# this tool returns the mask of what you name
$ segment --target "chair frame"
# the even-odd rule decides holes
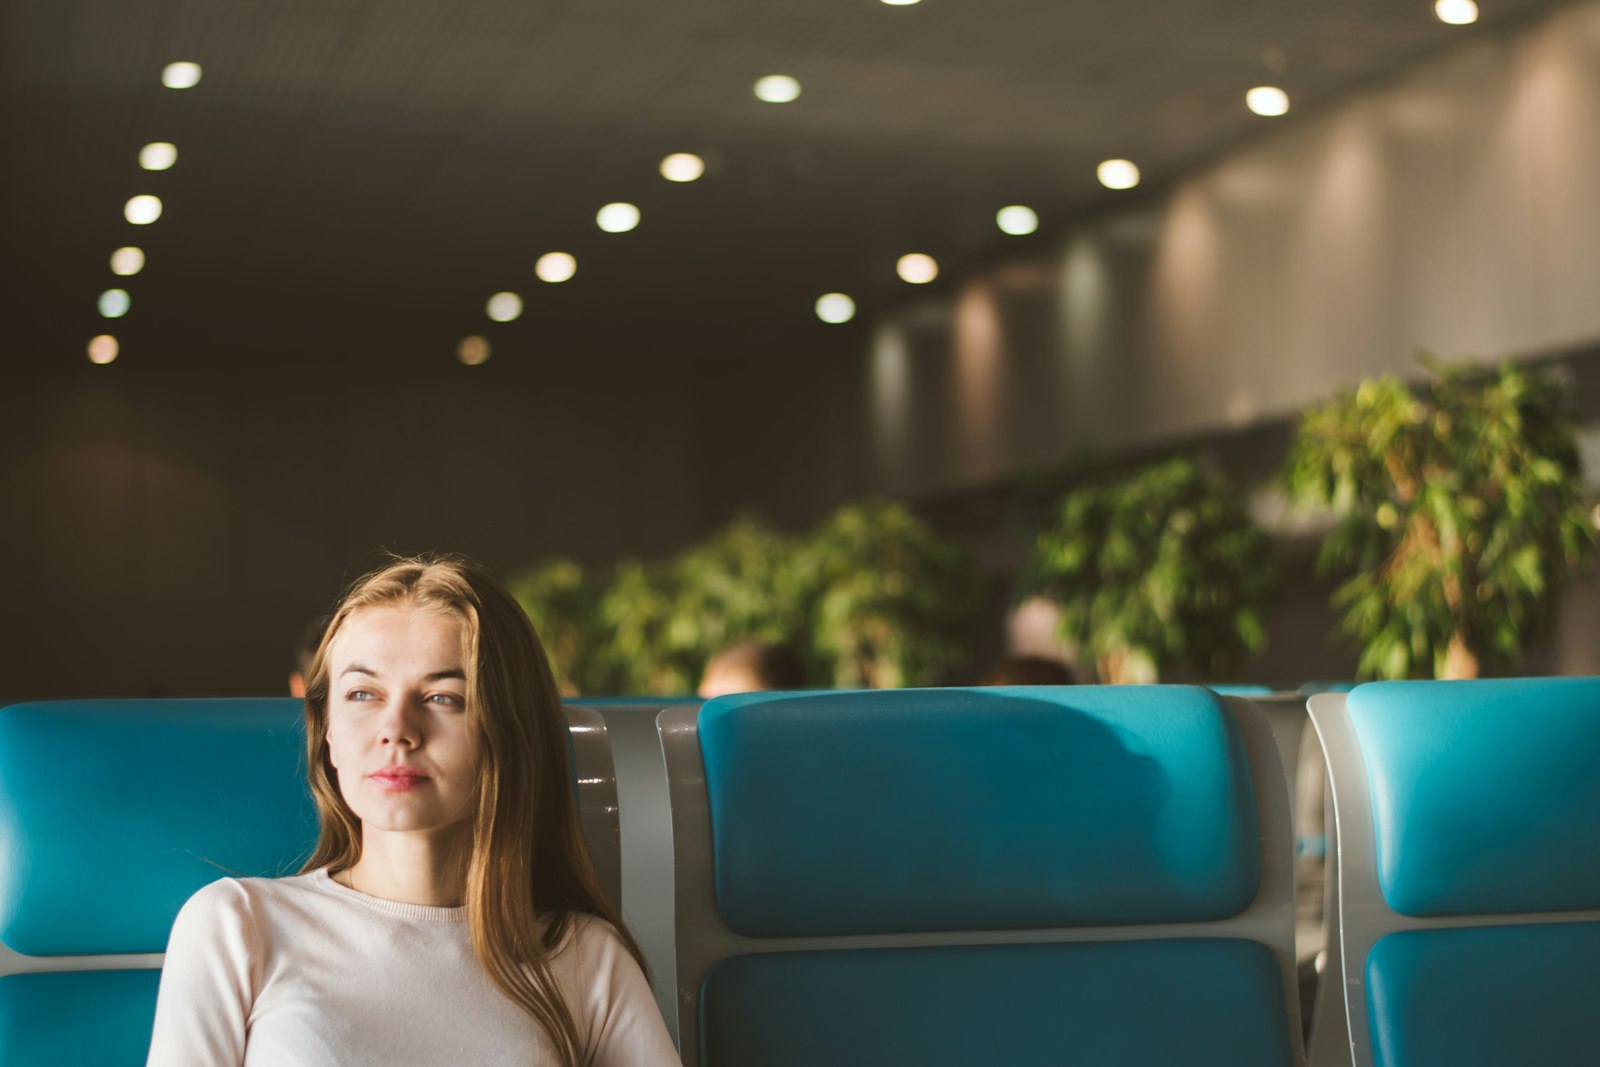
[[[1375,836],[1366,763],[1348,713],[1346,693],[1312,695],[1307,705],[1328,763],[1336,846],[1330,853],[1328,907],[1337,908],[1337,947],[1330,940],[1328,960],[1322,976],[1325,986],[1334,975],[1341,979],[1342,995],[1328,998],[1328,1007],[1343,1010],[1346,1046],[1354,1067],[1373,1067],[1375,1062],[1367,1006],[1366,962],[1373,945],[1388,934],[1405,931],[1600,922],[1600,910],[1449,916],[1419,918],[1398,913],[1389,906],[1378,881]]]
[[[667,709],[657,719],[668,773],[674,843],[678,1029],[683,1063],[692,1067],[700,1062],[699,1015],[701,982],[712,965],[730,956],[789,951],[1043,943],[1067,943],[1199,938],[1253,939],[1269,948],[1278,963],[1294,1066],[1303,1067],[1305,1054],[1301,1044],[1293,926],[1293,835],[1287,791],[1276,744],[1263,713],[1245,698],[1223,697],[1240,729],[1248,761],[1261,833],[1260,884],[1252,904],[1236,916],[1213,922],[1093,927],[764,938],[745,938],[730,929],[717,910],[708,797],[697,731],[698,708]]]

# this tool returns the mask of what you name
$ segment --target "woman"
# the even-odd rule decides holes
[[[149,1062],[152,1067],[325,1067],[547,1064],[563,1067],[676,1067],[678,1060],[644,975],[641,953],[600,890],[579,829],[567,760],[567,737],[552,674],[534,631],[515,601],[478,568],[447,558],[400,559],[356,582],[331,618],[309,671],[306,706],[309,778],[321,825],[318,846],[298,877],[223,879],[196,892],[175,921],[162,976]]]

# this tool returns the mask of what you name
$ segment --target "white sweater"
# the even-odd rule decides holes
[[[174,923],[161,980],[148,1067],[501,1067],[555,1064],[555,1049],[538,1024],[496,987],[472,953],[464,908],[427,907],[379,899],[346,887],[320,871],[284,879],[222,879],[201,889],[186,903]],[[576,1022],[585,1064],[595,1067],[679,1067],[678,1057],[643,974],[609,923],[582,915],[552,958],[552,970]]]

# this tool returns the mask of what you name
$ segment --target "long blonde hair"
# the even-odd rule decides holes
[[[362,826],[343,798],[327,749],[330,644],[353,613],[373,606],[407,604],[452,613],[463,621],[468,718],[480,738],[482,755],[466,875],[465,906],[475,955],[498,988],[538,1022],[557,1048],[563,1067],[579,1067],[582,1053],[576,1022],[553,977],[550,959],[580,912],[607,920],[644,970],[643,957],[614,907],[603,896],[580,828],[568,762],[568,737],[553,674],[533,627],[518,604],[479,567],[454,557],[400,557],[355,582],[342,598],[323,635],[308,675],[305,703],[309,783],[321,823],[318,844],[302,871],[348,869],[361,858]]]

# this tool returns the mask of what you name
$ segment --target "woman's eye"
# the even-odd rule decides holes
[[[345,698],[347,702],[362,702],[370,700],[374,698],[374,694],[366,690],[355,690],[348,692]]]
[[[430,702],[435,703],[450,707],[464,707],[464,698],[455,694],[445,693],[437,693],[431,695],[426,699]]]

